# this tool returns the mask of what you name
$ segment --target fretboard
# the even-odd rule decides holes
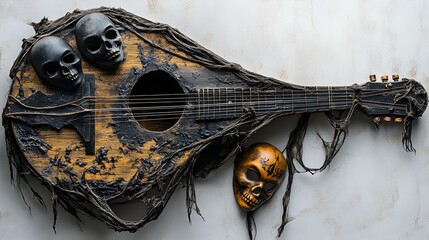
[[[197,89],[196,107],[198,120],[207,120],[230,119],[239,117],[246,113],[251,113],[257,116],[269,113],[296,114],[308,112],[316,112],[349,109],[352,105],[354,90],[350,87],[304,87],[301,89],[295,89],[263,90],[256,88],[203,88]]]

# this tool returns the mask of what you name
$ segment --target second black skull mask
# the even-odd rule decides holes
[[[121,63],[124,59],[124,53],[122,43],[122,39],[117,29],[112,22],[106,15],[99,13],[91,13],[83,17],[76,23],[75,30],[75,35],[78,48],[82,55],[91,63],[99,67],[106,68],[113,67]]]

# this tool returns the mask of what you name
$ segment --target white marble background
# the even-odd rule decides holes
[[[13,62],[20,51],[21,39],[30,37],[34,33],[28,23],[45,17],[56,19],[77,8],[84,9],[102,6],[120,7],[153,21],[166,23],[175,27],[215,53],[252,71],[299,85],[348,85],[365,82],[370,74],[396,74],[417,79],[429,90],[429,2],[425,0],[265,0],[221,0],[215,1],[173,0],[106,1],[0,0],[0,105],[4,107],[10,83],[8,73]],[[290,216],[294,219],[286,227],[282,239],[429,239],[429,111],[415,125],[413,135],[416,154],[405,152],[401,146],[401,127],[393,124],[384,125],[376,132],[369,117],[355,113],[346,142],[330,167],[321,174],[300,174],[296,176],[290,204]],[[198,202],[204,216],[205,222],[194,213],[192,225],[187,222],[184,189],[178,189],[159,218],[136,233],[117,233],[108,229],[101,223],[86,217],[80,229],[74,218],[62,210],[59,211],[56,235],[52,230],[53,216],[49,200],[46,209],[39,205],[27,189],[23,189],[32,213],[21,199],[20,192],[10,184],[8,166],[4,143],[4,129],[0,130],[0,239],[170,239],[247,239],[244,213],[237,207],[231,190],[232,160],[205,179],[198,180],[196,185]],[[316,132],[327,138],[332,134],[328,123],[321,115],[313,117],[305,143],[305,158],[309,165],[317,166],[321,163],[324,153]],[[281,215],[281,193],[279,193],[255,215],[258,226],[258,239],[274,239]],[[250,141],[267,141],[282,149],[297,118],[291,117],[276,120],[258,132]],[[45,197],[49,197],[47,190],[39,189]]]

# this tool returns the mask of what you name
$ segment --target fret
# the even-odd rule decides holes
[[[252,90],[253,89],[249,88],[249,97],[247,102],[249,103],[247,104],[250,108],[252,105]]]
[[[274,91],[274,109],[277,109],[277,100],[276,102],[277,92],[275,88]]]
[[[198,106],[198,119],[201,119],[201,104],[202,106],[201,101],[200,93],[201,89],[197,89]]]
[[[213,89],[211,88],[209,88],[207,92],[208,102],[208,111],[207,116],[208,114],[210,120],[211,119],[213,118]]]
[[[328,110],[331,108],[331,101],[330,88],[328,87],[326,87],[326,99],[323,103],[322,106],[324,107],[321,109]],[[326,107],[325,105],[327,101],[328,103],[328,104]]]
[[[205,93],[205,89],[202,89],[202,101],[203,107],[202,105],[203,113],[202,115],[204,116],[205,114],[205,107],[206,105],[204,91]]]
[[[221,99],[221,89],[219,88],[217,88],[217,101],[216,105],[217,111],[216,118],[222,118],[222,105],[223,103]]]
[[[238,116],[237,110],[237,106],[238,104],[237,99],[236,88],[234,88],[234,114],[237,114]]]
[[[263,93],[264,99],[264,106],[261,112],[267,111],[267,93],[265,93],[267,92]]]
[[[256,113],[261,112],[260,105],[260,92],[258,88],[257,95],[257,103],[256,107],[257,105],[256,109]]]
[[[267,90],[264,92],[265,106],[265,111],[268,112],[272,111],[276,109],[276,91],[274,90]]]
[[[226,88],[225,89],[225,96],[224,94],[225,99],[224,101],[225,107],[224,111],[226,119],[227,118],[229,118],[229,100],[228,91],[229,93],[228,89],[229,91],[228,87]]]
[[[229,109],[228,91],[228,88],[225,88],[224,97],[224,101],[223,103],[225,107],[224,108],[224,113],[226,118],[229,118],[228,113],[229,113],[228,109]]]
[[[213,111],[213,119],[216,119],[218,115],[218,108],[219,102],[218,104],[219,99],[218,98],[218,94],[216,93],[218,88],[213,88],[213,103],[212,107]]]
[[[206,116],[210,117],[210,98],[209,89],[206,89],[206,112],[205,111]]]
[[[211,97],[211,102],[210,106],[211,114],[210,112],[211,118],[212,119],[214,119],[216,115],[216,99],[215,88],[212,88],[211,91],[210,95]]]
[[[223,102],[222,106],[224,107],[224,116],[227,118],[229,118],[229,103],[228,92],[228,88],[225,88],[224,92],[223,93]]]
[[[228,98],[229,100],[229,105],[228,110],[232,116],[236,116],[235,108],[236,104],[236,98],[235,100],[236,95],[235,92],[235,88],[233,88],[229,90],[230,94],[233,94]]]
[[[211,90],[207,88],[205,92],[206,104],[205,112],[205,116],[209,117],[207,118],[210,119],[210,97],[209,90]]]
[[[213,95],[212,103],[211,108],[212,106],[212,119],[215,119],[217,115],[217,107],[216,100],[217,102],[216,98],[217,94],[216,93],[216,88],[213,88],[212,91],[212,97]]]
[[[305,105],[305,112],[309,111],[308,110],[307,101],[307,91],[305,85],[304,87],[304,91]]]
[[[281,104],[284,105],[285,105],[286,98],[285,97],[285,91],[286,90],[282,89],[282,99]],[[280,110],[286,110],[287,108],[283,106],[284,107]]]
[[[250,101],[249,96],[251,93],[251,89],[249,88],[247,89],[245,89],[244,92],[243,96],[244,96],[242,108],[244,111],[250,107]]]
[[[207,113],[206,113],[210,120],[211,116],[210,118],[211,109],[210,111],[212,104],[212,100],[210,92],[210,88],[209,88],[207,89],[206,90],[207,106]]]
[[[346,108],[349,108],[349,95],[347,91],[348,89],[348,87],[346,87],[346,98],[345,96],[346,102]]]
[[[215,119],[216,115],[216,99],[215,88],[210,89],[212,90],[210,94],[211,96],[211,102],[210,106],[211,112],[211,119]]]
[[[216,89],[218,90],[218,102],[217,104],[218,112],[217,116],[218,114],[218,117],[221,117],[221,105],[222,103],[220,93],[220,88]]]
[[[343,102],[339,101],[341,100],[341,97],[338,95],[342,93],[343,92],[336,91],[334,92],[331,87],[332,100],[332,104],[334,104],[330,107],[333,109],[340,105],[343,105]]]
[[[316,88],[316,111],[318,111],[319,107],[319,90],[317,86]]]
[[[196,115],[198,120],[209,120],[230,119],[239,117],[244,114],[245,109],[252,109],[255,115],[260,116],[264,114],[282,111],[286,114],[309,112],[316,112],[348,109],[351,105],[352,98],[348,95],[352,93],[348,87],[330,87],[303,87],[300,89],[283,89],[261,90],[258,88],[231,87],[203,88],[197,89],[195,93],[198,96],[194,103],[199,105],[193,108],[199,112]]]
[[[243,109],[244,103],[244,90],[245,89],[241,88],[241,105],[240,109]]]
[[[211,110],[211,118],[212,120],[215,116],[215,105],[216,107],[215,102],[215,90],[216,89],[212,88],[211,94],[210,94],[212,99],[211,100],[210,108]]]

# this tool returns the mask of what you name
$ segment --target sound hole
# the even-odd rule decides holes
[[[183,112],[185,104],[185,99],[183,90],[176,80],[176,79],[166,72],[159,70],[148,73],[142,76],[134,85],[129,98],[129,103],[133,116],[139,123],[141,127],[153,131],[163,131],[168,129],[178,122]]]

